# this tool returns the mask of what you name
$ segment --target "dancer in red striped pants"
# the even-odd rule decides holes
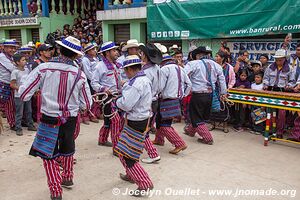
[[[4,104],[5,112],[7,119],[7,121],[11,129],[14,129],[15,125],[15,106],[14,99],[13,94],[14,96],[13,90],[11,94],[11,95],[8,101]]]
[[[20,97],[24,102],[31,98],[37,90],[41,89],[41,94],[43,101],[41,109],[42,116],[37,133],[30,151],[30,155],[37,156],[42,158],[44,167],[51,196],[51,200],[62,200],[62,187],[71,188],[73,185],[73,165],[74,160],[73,156],[75,152],[75,139],[79,133],[78,114],[78,110],[90,109],[92,102],[92,98],[85,74],[80,71],[74,63],[75,58],[81,53],[81,45],[78,39],[69,36],[57,42],[60,46],[61,56],[40,65],[28,75],[27,79],[19,88]],[[62,173],[60,170],[59,163],[62,167]]]
[[[154,163],[157,163],[161,158],[156,147],[155,147],[153,142],[150,140],[150,136],[149,136],[151,129],[155,129],[154,124],[156,120],[158,105],[158,101],[152,101],[152,105],[151,106],[153,115],[150,120],[149,130],[146,134],[145,139],[145,145],[144,147],[149,157],[141,160],[144,163],[150,164]]]
[[[185,73],[189,76],[192,83],[192,94],[189,107],[190,117],[192,126],[187,126],[185,130],[187,135],[194,136],[196,132],[200,135],[199,142],[211,145],[213,142],[213,138],[208,128],[205,123],[209,118],[211,112],[212,102],[212,93],[216,86],[218,82],[220,98],[224,99],[227,92],[226,82],[224,76],[222,67],[214,61],[210,59],[209,54],[205,47],[199,47],[191,52],[193,59],[193,61],[188,62],[184,69]]]
[[[150,120],[152,98],[151,89],[151,83],[142,70],[141,72],[141,61],[138,56],[128,56],[124,62],[124,70],[129,80],[124,86],[122,92],[122,96],[116,100],[116,106],[121,110],[126,111],[125,118],[126,118],[124,127],[117,145],[114,150],[119,156],[121,162],[125,169],[126,174],[120,174],[120,179],[133,183],[135,183],[139,186],[132,196],[142,196],[144,192],[153,188],[153,184],[149,176],[139,162],[140,156],[142,154],[144,145],[145,135],[149,126]]]
[[[120,129],[121,129],[120,124],[120,117],[118,113],[115,113],[115,109],[112,100],[114,93],[118,94],[121,90],[122,86],[121,82],[120,69],[121,65],[116,62],[118,55],[117,47],[114,42],[107,42],[102,44],[100,52],[103,54],[102,61],[97,64],[94,71],[91,83],[93,90],[97,93],[105,93],[107,96],[103,103],[104,103],[103,113],[104,115],[104,124],[101,128],[99,132],[98,145],[103,146],[115,146],[117,142]],[[112,140],[113,145],[109,142],[107,140],[110,131],[111,132]]]
[[[187,149],[187,145],[172,126],[172,120],[178,116],[181,116],[181,112],[180,99],[189,94],[191,87],[191,83],[188,77],[180,66],[176,64],[176,61],[169,55],[165,53],[163,57],[161,65],[160,86],[161,96],[156,123],[157,127],[155,142],[161,145],[165,144],[164,143],[164,136],[175,146],[175,149],[170,151],[171,154],[176,154],[183,150]]]
[[[110,118],[106,117],[104,117],[104,124],[101,128],[99,132],[99,134],[98,145],[105,146],[111,146],[114,148],[116,145],[118,141],[119,135],[122,128],[122,121],[120,116],[118,112],[114,112],[116,113]],[[108,142],[108,137],[110,132],[111,134],[111,139],[112,143]],[[111,114],[111,111],[107,111],[110,109],[108,108],[104,110],[104,114],[107,114],[106,110],[107,112]]]
[[[12,57],[15,53],[18,46],[17,42],[14,40],[5,40],[3,43],[3,53],[0,53],[0,99],[1,107],[4,108],[8,123],[9,124],[11,129],[14,130],[15,126],[15,112],[14,95],[13,91],[10,87],[10,83],[11,75],[12,72],[15,68],[14,63]]]
[[[140,45],[139,48],[141,50],[142,54],[141,58],[145,64],[142,67],[142,69],[151,82],[152,83],[152,87],[151,91],[152,95],[152,103],[151,107],[153,115],[151,118],[151,121],[150,125],[151,129],[155,129],[154,126],[158,105],[159,86],[160,70],[159,64],[161,63],[162,57],[160,50],[153,44],[149,43],[146,45]],[[154,163],[160,160],[161,159],[158,153],[157,148],[150,142],[149,135],[149,131],[146,136],[145,143],[145,149],[147,152],[149,156],[149,158],[142,159],[142,162],[150,164],[150,163]]]

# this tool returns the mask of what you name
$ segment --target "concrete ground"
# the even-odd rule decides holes
[[[164,147],[157,147],[162,158],[159,164],[142,164],[154,182],[155,190],[150,195],[153,197],[143,197],[143,198],[171,200],[198,199],[265,199],[274,199],[278,200],[293,199],[300,199],[300,161],[299,156],[300,146],[277,142],[271,142],[268,147],[263,146],[263,140],[262,136],[253,135],[247,132],[237,133],[232,130],[226,134],[218,130],[213,131],[215,144],[211,146],[198,143],[196,137],[192,138],[182,134],[183,124],[174,124],[188,145],[188,149],[177,155],[172,155],[167,152],[173,147],[167,141]],[[137,187],[133,184],[128,183],[119,179],[118,174],[125,171],[117,158],[112,156],[111,148],[97,146],[98,131],[101,124],[93,124],[89,125],[82,125],[80,135],[77,140],[77,150],[75,155],[77,162],[75,169],[74,188],[70,190],[64,190],[63,199],[70,200],[131,199],[137,198],[120,194]],[[34,137],[34,133],[25,131],[24,136],[17,136],[6,127],[5,131],[0,137],[0,200],[42,200],[49,199],[49,192],[47,187],[45,173],[40,159],[27,155]]]

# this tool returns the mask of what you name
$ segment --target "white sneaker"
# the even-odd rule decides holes
[[[155,163],[159,161],[160,161],[161,157],[160,159],[160,156],[159,156],[155,158],[149,158],[151,157],[143,159],[142,158],[142,162],[145,163],[150,164]]]

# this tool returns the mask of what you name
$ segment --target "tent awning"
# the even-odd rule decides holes
[[[173,0],[152,0],[148,2],[147,13],[148,38],[151,40],[167,40],[190,39],[221,38],[234,37],[255,36],[269,34],[276,34],[300,32],[300,1],[296,0],[211,0],[187,0],[183,1]]]

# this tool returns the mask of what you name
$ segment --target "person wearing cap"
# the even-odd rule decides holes
[[[25,56],[27,61],[28,59],[29,61],[29,59],[32,55],[32,53],[33,49],[27,45],[26,45],[22,46],[22,47],[18,49],[18,52]]]
[[[185,132],[190,136],[194,136],[196,132],[200,135],[199,142],[211,145],[213,144],[213,138],[205,123],[209,119],[211,111],[212,105],[212,101],[213,89],[215,89],[215,85],[218,81],[220,99],[224,100],[227,93],[227,90],[225,78],[223,74],[223,70],[221,66],[214,61],[207,55],[208,53],[205,47],[201,46],[193,51],[192,55],[195,60],[190,62],[185,66],[184,70],[189,77],[192,83],[192,98],[191,96],[189,111],[190,111],[191,125],[186,128]]]
[[[192,84],[188,77],[180,66],[176,62],[171,56],[167,54],[163,54],[163,57],[161,65],[160,82],[159,84],[161,93],[160,104],[168,102],[173,102],[177,100],[179,106],[180,106],[180,102],[183,97],[187,96],[190,92]],[[185,143],[176,130],[172,127],[173,117],[169,118],[163,118],[160,107],[161,105],[159,106],[156,123],[157,130],[156,134],[156,138],[161,137],[160,141],[154,140],[154,144],[160,142],[164,143],[164,137],[166,137],[174,147],[176,148],[168,152],[172,154],[176,154],[186,149],[187,147],[186,143]]]
[[[171,56],[173,56],[175,51],[180,51],[180,49],[177,44],[173,44],[170,48],[169,46],[169,51]]]
[[[126,52],[123,52],[122,49],[126,44],[126,42],[121,42],[119,48],[118,47],[119,55],[120,55],[118,59],[117,58],[117,63],[118,61],[121,65],[125,60],[126,56]]]
[[[286,50],[282,49],[278,49],[273,57],[275,58],[275,62],[272,63],[266,70],[264,74],[263,85],[264,83],[264,89],[266,90],[283,92],[289,90],[294,86],[295,82],[295,76],[294,72],[290,67],[288,62],[286,58]]]
[[[32,62],[38,57],[37,54],[37,49],[35,44],[31,41],[27,44],[28,46],[29,47],[33,49],[32,51],[32,55],[30,59],[30,63],[32,60]]]
[[[92,95],[93,94],[96,93],[92,90],[91,83],[92,79],[95,69],[95,68],[99,61],[98,60],[96,56],[97,56],[96,46],[90,43],[89,43],[85,45],[84,50],[85,55],[82,58],[82,65],[83,71],[87,77],[87,80],[91,90]],[[95,116],[97,112],[100,112],[100,108],[97,103],[93,103],[92,107],[92,111],[88,111],[82,114],[82,120],[84,124],[89,124],[89,119],[91,122],[98,123],[99,123],[99,120]]]
[[[26,78],[30,72],[30,71],[26,66],[27,61],[25,56],[19,52],[13,55],[13,58],[16,68],[11,74],[11,81],[10,85],[13,90],[15,90],[14,93],[14,97],[16,113],[16,123],[15,127],[16,135],[20,136],[23,135],[22,127],[22,123],[23,124],[28,127],[29,132],[30,131],[37,131],[36,127],[35,127],[33,122],[32,115],[31,100],[25,102],[21,100],[20,99],[20,94],[18,93],[18,89],[22,83]],[[23,123],[22,119],[25,119]]]
[[[128,43],[121,43],[120,47],[122,54],[117,60],[118,63],[122,64],[125,60],[126,57],[132,55],[138,55],[139,46],[139,42],[135,39],[131,39],[126,42]],[[123,70],[121,70],[121,76],[123,81],[126,81],[127,79],[127,77]]]
[[[118,52],[117,50],[118,46],[116,46],[114,42],[110,41],[102,44],[100,51],[103,54],[102,61],[98,63],[96,67],[93,75],[91,84],[93,89],[96,93],[106,93],[110,97],[106,100],[108,101],[112,99],[114,93],[118,94],[121,92],[122,86],[121,82],[120,69],[121,65],[115,61],[118,59]],[[121,128],[120,117],[117,112],[113,117],[109,118],[110,117],[105,117],[110,115],[115,111],[113,106],[113,102],[108,103],[104,106],[104,123],[99,132],[98,145],[103,146],[111,146],[115,147],[117,143],[119,135],[119,131]],[[111,136],[112,144],[108,141],[109,132],[111,132]]]
[[[211,58],[212,56],[212,49],[208,46],[204,47],[206,48],[206,51],[209,57]]]
[[[152,83],[147,77],[144,71],[142,71],[141,59],[137,55],[127,56],[122,66],[128,78],[130,80],[123,85],[122,96],[117,99],[116,104],[117,107],[125,112],[126,121],[117,145],[115,151],[119,156],[121,162],[125,169],[126,174],[120,174],[120,178],[125,181],[137,184],[138,186],[137,190],[134,192],[133,196],[142,196],[147,191],[153,189],[153,184],[149,176],[143,167],[139,164],[139,159],[143,151],[144,141],[151,115],[151,110],[152,98],[151,87]]]
[[[261,54],[259,58],[260,63],[261,61],[262,67],[262,71],[264,72],[269,65],[268,61],[269,63],[269,55],[265,53],[263,54]]]
[[[117,60],[118,63],[122,64],[125,60],[126,57],[130,55],[138,55],[139,44],[137,40],[135,39],[131,39],[129,40],[125,43],[121,43],[120,48],[120,49],[122,53],[122,54]]]
[[[288,62],[286,58],[287,55],[286,50],[282,49],[278,49],[273,57],[275,58],[275,62],[274,62],[270,65],[269,66],[264,73],[263,83],[264,87],[264,90],[274,91],[281,92],[291,91],[293,87],[294,87],[296,82],[295,79],[295,74],[294,70],[291,69]],[[284,110],[280,110],[278,111],[277,124],[277,131],[276,133],[279,138],[282,138],[284,131],[286,119],[286,111]]]
[[[36,59],[32,65],[32,70],[34,70],[39,64],[47,62],[51,59],[52,55],[51,57],[51,52],[52,46],[48,44],[41,44],[38,48],[37,50],[38,52],[39,57]]]
[[[4,107],[8,123],[12,131],[15,127],[15,109],[14,98],[14,94],[10,87],[10,83],[11,75],[12,72],[15,68],[12,57],[16,52],[16,48],[19,46],[15,40],[5,40],[3,43],[3,53],[0,53],[0,99],[1,107]]]
[[[138,55],[139,44],[137,40],[135,39],[132,39],[128,40],[126,44],[121,48],[121,50],[123,53],[124,54],[120,56],[117,60],[118,63],[122,64],[125,60],[126,57],[130,55]],[[126,75],[123,71],[122,69],[121,71],[121,75],[123,80],[125,80],[127,79]]]
[[[27,102],[40,87],[43,104],[41,109],[42,115],[41,122],[38,128],[37,135],[30,151],[30,155],[41,157],[43,161],[43,165],[45,169],[49,188],[51,195],[51,200],[62,200],[62,187],[71,188],[73,185],[73,165],[75,149],[74,134],[79,110],[90,109],[92,103],[92,99],[86,76],[75,66],[73,61],[78,55],[82,55],[80,40],[70,36],[60,41],[55,42],[61,46],[61,56],[54,58],[50,61],[39,65],[29,74],[25,82],[19,87],[20,99]],[[60,161],[62,168],[62,175],[60,172]],[[44,144],[49,148],[43,148]]]
[[[252,83],[253,83],[255,78],[255,74],[257,74],[263,72],[262,69],[262,63],[260,61],[256,60],[251,60],[250,62],[251,66],[251,69],[250,74],[249,74],[247,79]]]
[[[51,48],[53,47],[48,44],[40,44],[37,49],[39,56],[37,59],[35,59],[31,65],[31,70],[34,70],[39,64],[47,62],[51,59]],[[40,91],[37,91],[35,95],[32,98],[32,112],[34,121],[39,122],[41,117],[41,107],[42,101]]]
[[[30,62],[30,60],[32,56],[33,49],[27,45],[26,45],[22,46],[22,47],[18,49],[18,52],[25,56],[27,62],[26,65],[26,69],[27,67],[30,72],[32,70],[32,66],[33,62]]]
[[[145,143],[145,149],[147,152],[149,156],[149,158],[142,159],[142,162],[147,163],[149,164],[158,162],[161,158],[158,153],[156,146],[155,148],[149,137],[149,133],[152,132],[156,132],[155,127],[154,129],[154,124],[156,120],[156,116],[158,109],[158,104],[159,84],[160,68],[158,65],[161,63],[162,59],[162,54],[160,50],[153,44],[152,43],[148,43],[145,45],[140,45],[139,47],[140,51],[139,53],[143,64],[142,68],[146,75],[150,80],[152,84],[152,91],[151,89],[152,97],[152,103],[151,107],[153,115],[152,114],[151,120],[149,126],[151,127],[150,131],[146,134]]]

